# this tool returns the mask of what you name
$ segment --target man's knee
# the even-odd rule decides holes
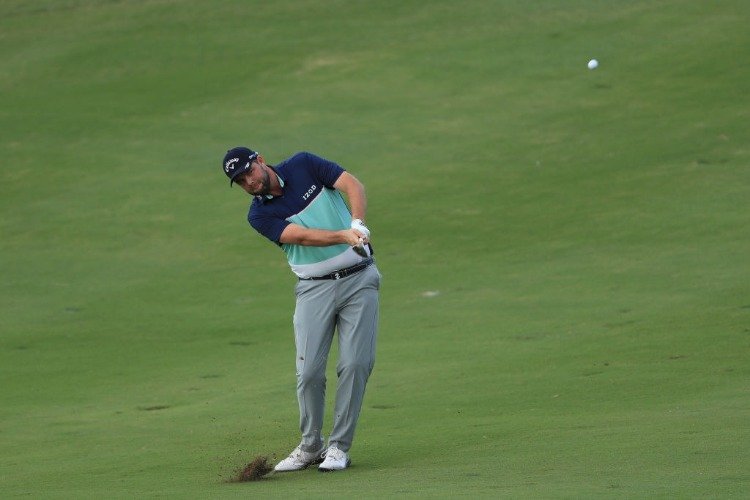
[[[367,379],[371,373],[374,365],[374,359],[366,361],[352,361],[340,363],[337,369],[337,374],[339,377],[346,376],[352,376],[356,378],[362,378]]]
[[[303,369],[297,372],[297,376],[298,386],[306,388],[309,387],[321,386],[325,386],[326,382],[325,372],[320,370],[307,370]]]

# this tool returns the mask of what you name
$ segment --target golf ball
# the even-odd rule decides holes
[[[597,68],[599,63],[598,62],[596,59],[591,59],[588,63],[588,67],[591,71],[592,70]]]

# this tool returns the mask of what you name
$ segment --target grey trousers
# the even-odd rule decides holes
[[[295,285],[296,304],[294,319],[296,354],[297,391],[300,414],[301,446],[304,451],[311,452],[319,450],[323,444],[322,431],[325,402],[327,360],[334,335],[334,330],[338,330],[339,359],[337,365],[338,383],[336,393],[333,427],[329,439],[329,445],[335,445],[344,452],[350,449],[363,400],[366,384],[374,365],[379,309],[379,291],[381,276],[376,266],[372,264],[363,271],[338,280],[301,280]]]

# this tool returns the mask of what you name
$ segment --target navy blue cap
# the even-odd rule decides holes
[[[246,147],[236,147],[227,151],[223,160],[223,169],[225,173],[230,179],[230,187],[239,175],[250,170],[252,162],[258,157],[258,153]]]

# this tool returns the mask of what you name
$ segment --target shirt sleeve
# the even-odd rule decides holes
[[[251,208],[251,209],[248,215],[248,221],[253,228],[261,234],[276,244],[281,245],[280,241],[280,237],[285,228],[291,223],[283,218],[259,214]]]
[[[336,163],[307,152],[304,152],[300,155],[304,155],[309,169],[312,175],[325,186],[329,188],[333,188],[333,185],[345,170],[341,166]]]

